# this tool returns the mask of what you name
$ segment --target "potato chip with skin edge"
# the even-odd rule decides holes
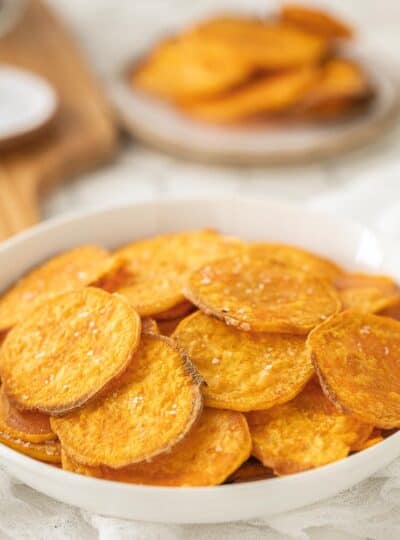
[[[206,406],[243,412],[268,408],[291,400],[299,393],[314,373],[309,351],[307,350],[305,337],[287,334],[270,334],[245,332],[229,326],[199,311],[182,320],[172,336],[187,352],[207,384],[203,391]]]
[[[372,430],[372,426],[365,424],[353,417],[339,413],[333,404],[326,398],[318,384],[312,381],[306,387],[295,399],[288,403],[263,411],[252,412],[247,415],[253,446],[252,455],[258,459],[266,466],[272,468],[277,475],[290,474],[318,467],[346,457],[355,445],[360,444],[368,438]]]
[[[56,439],[57,437],[51,429],[50,424],[50,418],[46,415],[28,411],[20,411],[12,406],[9,401],[2,387],[0,390],[0,432],[10,436],[13,439],[37,444]]]
[[[332,317],[311,332],[307,342],[312,354],[312,360],[324,392],[340,409],[357,417],[361,420],[379,428],[388,429],[400,427],[400,381],[398,352],[400,348],[400,322],[376,315],[347,310]]]
[[[186,303],[182,290],[186,276],[189,272],[210,260],[221,257],[227,253],[236,253],[243,249],[243,244],[236,239],[223,236],[213,230],[201,230],[167,234],[134,242],[117,250],[115,255],[125,260],[129,276],[123,285],[118,289],[119,293],[125,296],[141,316],[151,316],[156,318],[158,314],[165,315],[166,311]]]
[[[107,466],[113,469],[119,469],[132,464],[152,459],[156,456],[167,452],[188,434],[195,424],[201,414],[203,402],[201,391],[202,380],[184,351],[178,348],[174,341],[163,336],[144,334],[139,348],[134,356],[131,367],[124,375],[119,387],[102,400],[98,400],[64,417],[51,419],[51,426],[60,439],[64,449],[72,459],[88,466]]]
[[[41,412],[54,415],[62,414],[80,407],[87,402],[106,390],[128,367],[140,341],[141,323],[139,316],[124,298],[110,294],[99,289],[90,288],[69,292],[53,298],[40,306],[25,319],[10,331],[3,345],[1,353],[0,372],[6,393],[11,403],[18,408]]]
[[[241,330],[259,332],[288,333],[304,335],[331,315],[338,312],[341,306],[337,292],[327,279],[321,279],[309,272],[304,272],[292,266],[279,264],[267,260],[260,254],[250,252],[239,256],[232,256],[209,263],[194,272],[189,276],[184,292],[188,299],[208,315],[212,315]]]
[[[0,300],[0,333],[8,330],[19,321],[23,321],[29,312],[42,302],[56,295],[72,290],[83,288],[99,280],[104,272],[110,271],[110,262],[109,253],[104,249],[97,246],[87,245],[64,252],[48,260],[22,277],[20,281],[8,290]]]
[[[180,486],[208,486],[221,484],[236,469],[248,458],[251,448],[251,440],[247,424],[243,415],[232,411],[220,411],[206,408],[198,421],[186,438],[179,443],[168,453],[155,458],[153,460],[117,470],[112,470],[106,467],[89,467],[79,464],[64,453],[63,458],[63,468],[69,471],[110,480],[149,485]]]

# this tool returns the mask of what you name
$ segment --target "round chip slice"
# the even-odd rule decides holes
[[[142,316],[155,316],[179,305],[187,305],[181,290],[188,273],[208,261],[230,253],[236,253],[244,247],[238,240],[223,236],[211,230],[195,231],[163,235],[133,243],[118,250],[116,256],[126,260],[130,276],[117,291],[125,296]]]
[[[89,245],[76,248],[51,259],[25,276],[0,299],[0,333],[11,328],[19,321],[23,321],[31,310],[43,301],[61,293],[82,288],[96,282],[104,272],[109,270],[109,255],[107,251],[99,247]]]
[[[168,451],[189,433],[202,410],[201,379],[186,355],[178,349],[173,341],[165,337],[147,334],[142,336],[141,344],[134,357],[132,367],[124,376],[120,386],[104,399],[90,404],[79,410],[61,418],[53,418],[50,425],[59,437],[65,450],[72,459],[89,466],[99,466],[103,465],[116,469],[149,459]]]
[[[310,382],[303,391],[291,402],[263,411],[252,412],[247,415],[253,443],[253,455],[266,466],[272,468],[276,474],[281,475],[294,473],[321,466],[346,457],[354,445],[366,440],[372,431],[372,426],[365,424],[351,416],[339,413],[333,404],[325,397],[318,384]]]
[[[243,415],[232,411],[219,411],[211,409],[205,409],[199,421],[187,437],[180,443],[173,448],[171,452],[158,457],[149,462],[139,464],[118,470],[113,470],[106,467],[90,467],[79,464],[64,452],[62,460],[63,468],[70,471],[90,476],[116,481],[152,485],[177,486],[208,486],[222,484],[228,476],[248,458],[251,448],[251,440],[247,424]]]
[[[27,456],[43,462],[54,464],[61,464],[61,448],[58,441],[49,441],[41,443],[37,443],[27,442],[20,439],[15,439],[5,432],[2,432],[0,426],[0,443]]]
[[[288,401],[295,397],[302,389],[314,372],[309,352],[305,346],[305,337],[286,334],[269,334],[244,332],[228,326],[220,321],[210,317],[199,311],[183,320],[173,334],[174,339],[185,349],[207,383],[203,391],[206,405],[217,408],[235,410],[243,412],[268,408]]]
[[[360,273],[343,273],[337,276],[334,283],[339,292],[344,309],[352,309],[366,313],[372,313],[380,311],[393,305],[400,301],[400,289],[394,280],[389,277],[381,275],[372,275]]]
[[[19,408],[51,414],[61,414],[79,407],[97,395],[124,372],[131,360],[132,356],[139,344],[141,327],[140,318],[125,299],[94,288],[87,288],[57,296],[40,305],[21,322],[10,331],[2,347],[0,365],[0,372],[6,393],[12,403]]]
[[[291,265],[283,265],[267,259],[262,254],[250,253],[239,256],[232,256],[209,263],[192,273],[189,278],[185,291],[187,298],[207,314],[213,315],[229,324],[246,331],[305,334],[329,316],[339,311],[340,305],[338,294],[328,280],[321,279],[310,272],[304,272]]]
[[[282,6],[280,17],[285,21],[305,30],[325,37],[330,39],[335,38],[345,38],[350,39],[353,35],[353,31],[346,23],[330,14],[318,9],[306,7],[302,5],[292,4]]]
[[[0,432],[8,435],[14,439],[24,441],[22,442],[41,443],[58,438],[51,429],[49,416],[34,412],[26,411],[20,411],[16,409],[10,404],[3,388],[0,391]]]
[[[322,386],[326,394],[340,408],[377,427],[386,428],[400,427],[400,361],[399,357],[400,345],[400,322],[391,319],[370,314],[364,314],[348,310],[336,315],[315,329],[308,338],[308,345],[312,353],[312,358]]]
[[[319,277],[331,280],[335,279],[340,274],[342,274],[342,270],[337,264],[330,260],[293,245],[269,243],[254,243],[249,246],[249,251],[253,254],[278,264],[293,266],[305,272],[310,272]]]

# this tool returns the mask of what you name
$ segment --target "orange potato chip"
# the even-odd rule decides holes
[[[125,295],[141,316],[155,316],[184,303],[185,299],[182,293],[183,284],[189,272],[208,261],[219,257],[227,253],[234,253],[242,248],[242,243],[235,239],[225,237],[211,230],[195,231],[163,235],[135,242],[119,249],[115,255],[126,260],[130,276],[118,292]]]
[[[19,321],[23,321],[29,312],[43,301],[63,292],[82,288],[98,280],[104,271],[109,269],[109,256],[106,250],[96,246],[87,245],[77,248],[59,255],[49,260],[26,275],[0,299],[0,333],[11,328]]]
[[[335,285],[339,292],[344,309],[352,309],[367,313],[372,313],[380,311],[400,301],[400,289],[393,279],[386,276],[358,273],[342,273],[337,276],[335,280]]]
[[[251,458],[245,462],[228,478],[227,483],[240,483],[245,482],[262,480],[274,477],[273,471],[269,468],[264,466],[258,460]]]
[[[27,456],[46,463],[55,464],[61,464],[61,448],[59,442],[54,440],[40,443],[35,443],[24,441],[20,439],[15,439],[6,432],[3,432],[0,426],[0,443]]]
[[[359,65],[353,61],[343,58],[331,58],[321,68],[321,74],[305,98],[304,105],[311,107],[326,104],[339,99],[359,99],[371,94],[371,87],[367,75]]]
[[[381,428],[400,427],[400,379],[399,362],[400,340],[400,322],[391,319],[349,310],[334,316],[311,332],[308,338],[308,345],[312,353],[312,359],[325,393],[340,408],[364,421]]]
[[[186,106],[185,111],[192,116],[203,120],[224,123],[233,122],[244,119],[250,119],[266,113],[277,113],[288,109],[301,101],[315,82],[318,76],[318,70],[312,66],[307,66],[298,69],[273,75],[264,75],[239,87],[228,94],[221,95],[214,98]]]
[[[133,359],[132,366],[124,376],[121,385],[104,399],[93,402],[79,410],[60,418],[52,418],[51,426],[60,439],[63,447],[70,457],[80,463],[91,466],[99,466],[104,465],[116,469],[150,459],[168,451],[189,433],[199,416],[202,408],[201,379],[185,353],[177,348],[173,341],[165,337],[147,334],[142,336],[141,344]]]
[[[5,391],[11,402],[20,408],[51,414],[61,414],[79,407],[97,395],[126,370],[139,343],[141,327],[140,318],[124,298],[93,288],[88,288],[66,293],[50,299],[38,307],[10,331],[2,347],[0,363],[0,372]]]
[[[312,382],[292,401],[264,411],[251,412],[247,416],[253,443],[253,455],[266,466],[272,468],[276,474],[281,475],[294,473],[321,466],[346,457],[354,445],[367,439],[373,428],[351,416],[339,413],[333,404],[326,398],[318,385]]]
[[[251,441],[246,421],[242,414],[231,411],[219,411],[211,409],[205,409],[199,421],[187,437],[168,453],[155,458],[151,461],[116,470],[105,467],[90,467],[79,464],[71,458],[64,452],[62,459],[63,468],[72,472],[110,480],[141,484],[172,486],[203,486],[220,484],[244,461],[248,458],[251,448]]]
[[[335,38],[351,38],[353,35],[353,29],[341,20],[324,11],[315,8],[306,7],[302,5],[292,4],[282,6],[280,15],[283,21],[294,25],[305,30],[322,36],[330,39]]]
[[[155,334],[159,334],[160,332],[157,322],[153,319],[148,317],[143,319],[142,320],[142,332],[147,333]]]
[[[132,73],[132,84],[142,90],[174,101],[198,99],[214,95],[235,85],[248,77],[253,70],[253,66],[245,59],[238,57],[236,50],[219,38],[214,36],[204,41],[201,36],[193,35],[185,35],[162,42],[140,66]]]
[[[187,298],[207,314],[213,315],[229,324],[246,331],[305,334],[329,316],[339,311],[340,305],[338,294],[326,279],[321,279],[312,273],[303,271],[291,265],[278,264],[274,261],[266,259],[262,254],[248,253],[240,256],[232,256],[209,263],[192,273],[189,278],[185,291]]]
[[[309,352],[305,346],[305,337],[286,334],[256,334],[241,331],[226,325],[222,322],[210,317],[199,311],[183,320],[175,331],[173,337],[180,346],[184,348],[207,383],[203,391],[206,406],[241,411],[248,411],[268,408],[288,401],[295,397],[302,389],[314,372]]]
[[[362,440],[359,444],[353,445],[352,450],[355,451],[361,451],[363,450],[371,447],[378,443],[383,441],[384,439],[383,435],[381,430],[377,428],[374,428],[371,433],[367,440],[363,441]]]
[[[188,34],[197,34],[205,42],[212,38],[221,39],[228,46],[232,47],[235,51],[237,61],[245,61],[254,67],[269,70],[279,70],[316,63],[326,54],[328,47],[327,40],[321,37],[283,23],[241,16],[221,16],[205,21],[188,30]]]
[[[333,280],[338,275],[342,273],[342,269],[337,264],[330,260],[293,245],[268,243],[255,243],[250,245],[249,249],[252,253],[278,264],[293,266],[305,272],[310,272],[322,278]]]
[[[385,317],[389,317],[398,320],[400,320],[400,301],[392,305],[387,307],[380,311],[379,312],[378,314]]]
[[[189,313],[195,309],[191,303],[187,301],[183,301],[183,302],[163,312],[156,314],[157,321],[175,320],[176,319],[182,318],[189,314]]]
[[[20,440],[24,442],[41,443],[58,438],[51,429],[49,417],[40,413],[25,411],[20,411],[14,408],[9,402],[3,388],[0,389],[0,432],[7,434],[15,440]]]

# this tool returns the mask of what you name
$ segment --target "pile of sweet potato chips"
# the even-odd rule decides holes
[[[200,22],[158,43],[130,74],[133,87],[167,101],[191,118],[215,124],[230,124],[264,120],[328,121],[346,117],[364,111],[374,95],[373,82],[359,63],[344,53],[344,45],[353,38],[353,30],[343,22],[322,11],[296,5],[285,5],[278,14],[265,19],[241,15],[222,15]]]
[[[294,246],[269,243],[248,243],[210,229],[162,235],[134,242],[111,253],[97,246],[82,246],[52,258],[20,279],[0,300],[0,376],[0,442],[35,459],[63,467],[69,471],[103,479],[141,484],[175,486],[201,486],[257,480],[319,467],[375,445],[400,425],[400,289],[390,277],[348,272],[335,263]]]

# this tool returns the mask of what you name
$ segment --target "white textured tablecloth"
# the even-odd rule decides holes
[[[342,158],[306,166],[247,170],[198,166],[155,153],[138,145],[127,145],[116,162],[104,169],[81,178],[52,195],[45,204],[44,213],[48,216],[75,209],[129,200],[231,194],[288,199],[362,221],[389,234],[400,237],[400,127],[369,148]],[[400,460],[353,489],[321,503],[269,519],[244,523],[213,526],[173,526],[125,522],[88,514],[53,501],[20,484],[0,470],[0,540],[12,538],[35,540],[93,539],[110,540],[193,540],[201,538],[209,540],[284,540],[288,539],[339,540],[351,538],[394,540],[400,538]],[[87,3],[80,0],[52,0],[52,4],[64,14],[102,77],[107,81],[118,64],[151,37],[179,22],[210,11],[220,11],[227,6],[250,8],[260,11],[277,3],[257,0],[218,1],[214,0],[93,0]],[[396,61],[400,52],[400,1],[353,0],[349,3],[337,0],[319,3],[334,6],[360,26],[368,43],[385,57]]]

